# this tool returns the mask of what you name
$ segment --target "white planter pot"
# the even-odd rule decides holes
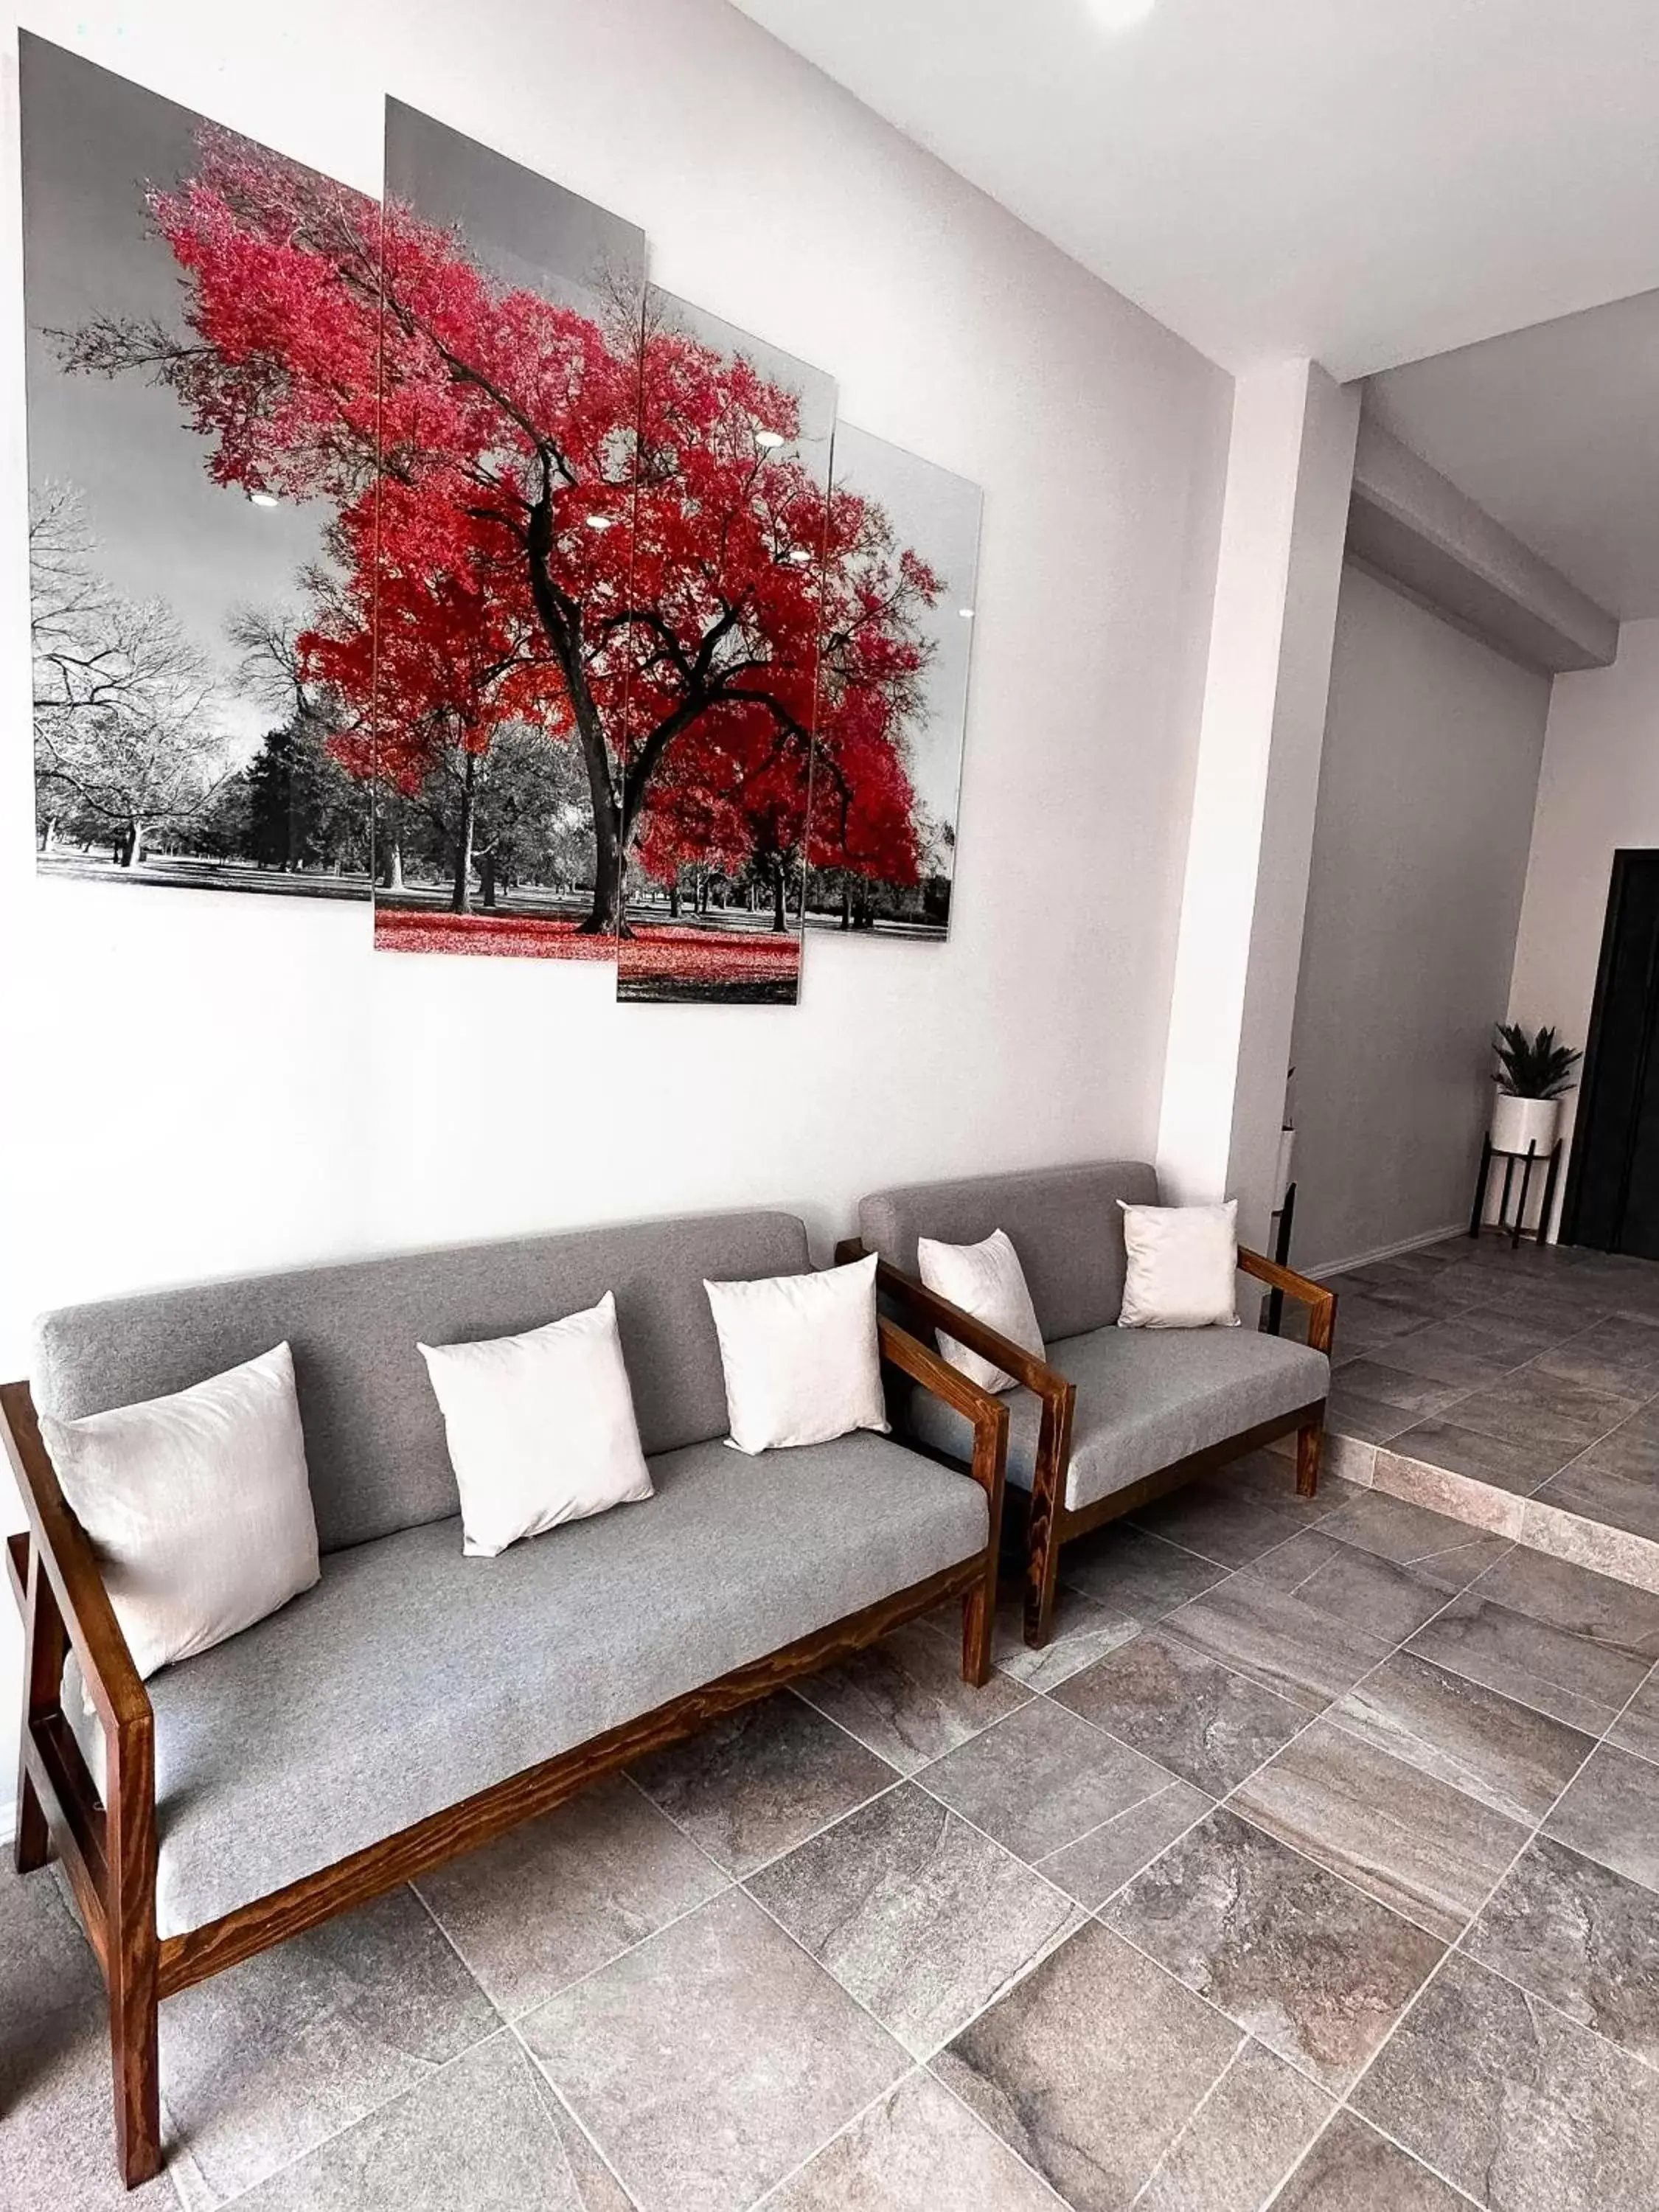
[[[1555,1142],[1559,1111],[1559,1100],[1524,1098],[1501,1092],[1495,1097],[1490,1134],[1493,1151],[1524,1154],[1534,1144],[1538,1158],[1547,1158]]]
[[[1295,1133],[1293,1127],[1285,1127],[1281,1129],[1279,1146],[1275,1201],[1278,1206],[1283,1206],[1291,1177]]]

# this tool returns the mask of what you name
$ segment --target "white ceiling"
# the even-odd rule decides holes
[[[1659,290],[1392,370],[1365,387],[1367,411],[1607,611],[1623,619],[1659,616]]]
[[[910,135],[1225,367],[1284,353],[1309,353],[1344,380],[1659,286],[1659,6],[1655,0],[1162,0],[1145,23],[1115,34],[1097,26],[1088,0],[738,0],[738,4]]]

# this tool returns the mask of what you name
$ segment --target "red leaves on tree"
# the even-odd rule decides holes
[[[333,504],[331,548],[343,573],[302,641],[308,666],[356,717],[334,739],[340,758],[413,794],[446,746],[480,755],[507,722],[527,723],[582,748],[594,805],[595,927],[611,923],[623,853],[664,881],[693,859],[727,868],[793,854],[901,884],[917,880],[915,808],[903,752],[929,651],[917,620],[940,586],[871,501],[824,490],[787,449],[799,430],[794,395],[632,302],[587,314],[480,270],[458,237],[213,129],[203,134],[198,177],[151,205],[186,281],[193,345],[153,348],[145,363],[172,385],[210,446],[219,483]]]

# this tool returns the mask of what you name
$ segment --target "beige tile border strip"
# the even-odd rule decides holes
[[[1378,1448],[1373,1444],[1326,1428],[1321,1466],[1322,1479],[1327,1475],[1338,1477],[1361,1487],[1372,1487],[1374,1462]],[[1295,1434],[1274,1440],[1263,1448],[1271,1455],[1292,1462],[1296,1455]]]
[[[1600,1573],[1659,1594],[1659,1542],[1577,1515],[1534,1498],[1526,1497],[1381,1447],[1360,1446],[1347,1439],[1329,1438],[1352,1451],[1370,1453],[1370,1483],[1377,1490]],[[1350,1480],[1361,1481],[1367,1478],[1351,1471],[1340,1452],[1330,1464]]]
[[[1374,1464],[1374,1487],[1401,1499],[1431,1509],[1476,1528],[1516,1540],[1523,1540],[1525,1498],[1492,1484],[1402,1455],[1384,1446],[1376,1448]]]

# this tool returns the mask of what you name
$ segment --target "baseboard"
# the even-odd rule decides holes
[[[1302,1271],[1320,1279],[1375,1263],[1443,1242],[1455,1235],[1467,1234],[1468,1224],[1463,1219],[1389,1244],[1342,1258],[1310,1264],[1299,1260],[1295,1263]]]

